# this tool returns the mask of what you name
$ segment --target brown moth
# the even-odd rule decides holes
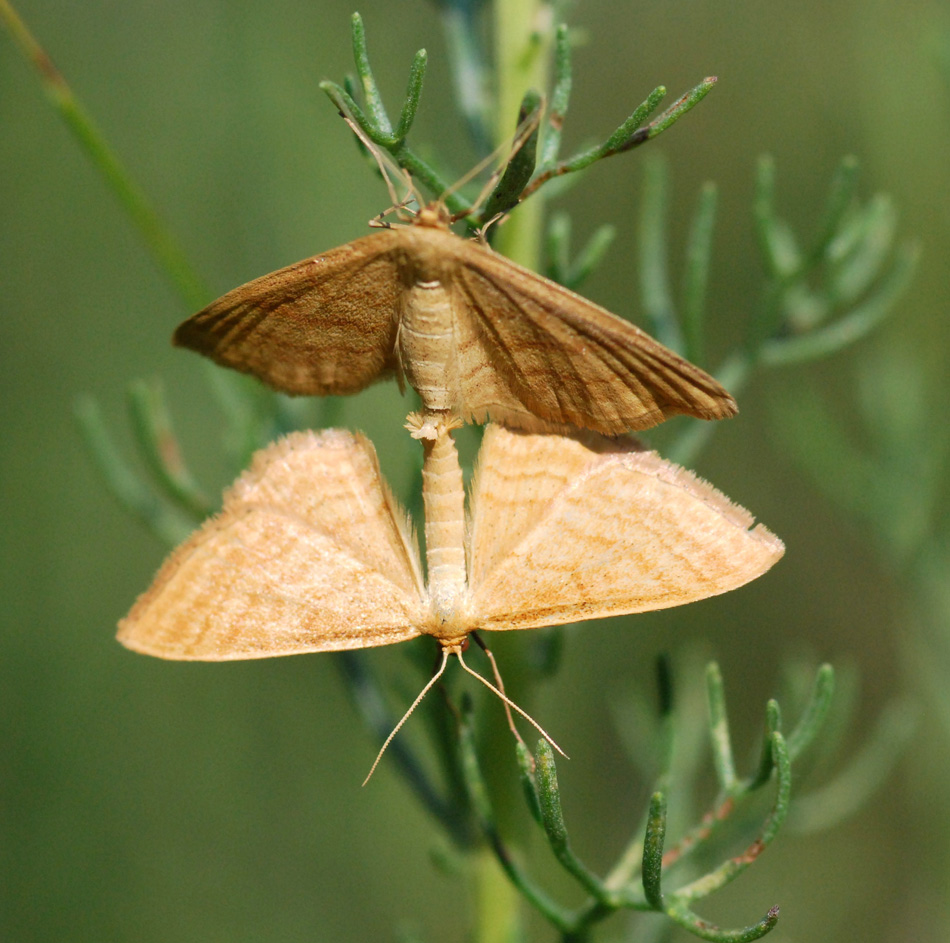
[[[419,392],[424,410],[447,413],[466,421],[494,420],[516,428],[540,432],[588,429],[609,435],[648,428],[677,413],[713,420],[735,415],[735,401],[713,378],[654,340],[640,329],[571,291],[512,262],[481,243],[454,235],[444,208],[437,203],[424,208],[409,225],[395,225],[264,276],[231,291],[177,327],[174,343],[194,350],[223,365],[254,375],[275,389],[293,395],[351,394],[388,375],[407,382]]]
[[[381,478],[373,446],[364,438],[339,429],[294,433],[257,453],[252,465],[225,495],[223,510],[174,552],[119,626],[119,640],[130,649],[163,658],[221,661],[386,645],[422,635],[435,636],[446,653],[458,653],[473,630],[500,631],[537,627],[671,607],[732,590],[767,571],[785,551],[782,542],[706,482],[630,442],[520,433],[490,425],[486,432],[470,497],[471,512],[468,532],[455,521],[454,444],[448,435],[438,437],[427,456],[427,514],[433,518],[430,539],[446,553],[430,553],[427,584],[411,527]]]

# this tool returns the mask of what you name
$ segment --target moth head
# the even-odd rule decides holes
[[[446,229],[455,219],[442,201],[432,201],[418,211],[413,223],[417,226],[440,229]]]

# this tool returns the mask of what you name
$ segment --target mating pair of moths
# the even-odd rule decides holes
[[[669,607],[728,591],[764,573],[783,553],[783,543],[710,486],[620,434],[650,427],[677,413],[715,420],[735,414],[735,402],[715,380],[620,318],[478,243],[454,236],[439,206],[423,208],[411,225],[387,228],[238,287],[180,325],[174,341],[293,395],[351,394],[390,374],[416,388],[423,406],[409,426],[425,444],[426,578],[409,523],[382,481],[373,447],[365,438],[340,430],[295,433],[261,451],[225,497],[223,510],[173,553],[120,626],[119,639],[131,649],[165,658],[223,660],[379,646],[426,634],[439,639],[445,657],[462,652],[471,631],[522,629]],[[461,473],[450,429],[464,421],[488,421],[466,517]]]

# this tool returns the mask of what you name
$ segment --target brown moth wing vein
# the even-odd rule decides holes
[[[224,509],[169,557],[151,586],[120,624],[119,640],[132,649],[166,658],[210,660],[239,659],[390,644],[419,635],[427,615],[417,552],[379,475],[372,447],[364,440],[333,429],[325,434],[296,433],[258,454],[252,467],[226,495]]]
[[[394,248],[400,243],[399,230],[381,230],[315,257],[308,258],[232,290],[179,326],[174,335],[174,344],[193,349],[220,364],[252,374],[279,391],[295,395],[342,395],[356,392],[396,371],[395,344],[401,284]]]
[[[547,394],[549,401],[540,417],[559,424],[586,427],[608,434],[649,427],[671,415],[684,413],[707,419],[725,418],[737,412],[734,401],[715,380],[661,345],[639,329],[580,296],[480,247],[473,247],[456,275],[472,310],[479,317],[480,327],[495,338],[496,350],[524,349],[515,367],[509,362],[509,374],[520,371],[534,392]],[[466,408],[473,413],[492,412],[490,404],[472,402],[463,390]],[[520,319],[498,316],[504,310],[518,310]],[[532,344],[524,322],[531,323],[536,341]]]
[[[303,432],[292,433],[257,454],[250,470],[240,477],[225,500],[225,507],[258,504],[280,509],[289,517],[300,517],[312,528],[331,537],[340,550],[388,578],[403,592],[412,597],[423,595],[424,587],[417,546],[407,515],[399,506],[382,477],[373,445],[365,436],[338,429],[327,429],[319,433]]]
[[[484,581],[485,577],[536,525],[550,504],[576,476],[585,472],[598,449],[621,450],[639,450],[643,447],[633,438],[614,440],[596,435],[563,437],[559,435],[539,435],[513,432],[491,423],[485,430],[470,489],[471,521],[469,540],[470,584],[476,585]]]
[[[419,603],[398,592],[390,580],[338,551],[335,546],[284,515],[269,515],[265,509],[253,508],[236,517],[210,522],[166,562],[151,589],[143,595],[120,625],[119,640],[131,649],[165,658],[187,660],[232,660],[385,645],[417,636],[422,616]]]
[[[612,405],[592,402],[588,385],[594,379],[589,373],[585,382],[574,383],[573,401],[567,390],[577,370],[567,353],[557,324],[549,324],[545,330],[519,312],[512,319],[513,301],[493,285],[480,285],[478,294],[471,292],[473,278],[467,271],[457,277],[457,290],[467,315],[464,329],[473,338],[473,347],[479,355],[463,357],[464,371],[460,371],[460,411],[463,416],[481,422],[492,420],[534,432],[564,432],[576,427],[601,427],[605,424],[602,414]],[[495,381],[491,386],[484,383],[486,373]],[[583,400],[583,408],[577,409],[577,400]],[[550,377],[558,377],[558,383],[550,383]]]
[[[463,285],[454,285],[453,319],[457,345],[459,387],[456,398],[456,414],[461,418],[483,423],[492,419],[516,428],[538,432],[566,432],[575,428],[565,423],[541,419],[539,411],[549,412],[533,389],[524,383],[523,366],[498,336],[490,319],[479,317]]]
[[[784,552],[783,544],[760,524],[749,531],[753,518],[705,482],[648,452],[593,455],[586,471],[571,477],[562,491],[545,505],[534,508],[534,521],[523,521],[518,541],[501,556],[492,547],[492,532],[508,526],[512,511],[502,476],[496,475],[480,485],[473,509],[471,603],[479,629],[521,629],[670,607],[714,595],[738,587],[766,571]],[[541,449],[521,467],[551,459]],[[512,444],[499,436],[492,444],[499,448]],[[496,562],[490,568],[482,564],[483,552]]]
[[[607,351],[597,350],[565,320],[539,306],[542,302],[515,291],[513,285],[486,277],[472,268],[464,273],[462,280],[469,292],[478,299],[473,308],[484,331],[492,334],[498,347],[508,349],[524,343],[518,363],[508,377],[513,385],[528,386],[544,402],[533,406],[533,411],[564,428],[575,426],[594,429],[620,431],[631,427],[622,417],[623,409],[612,386],[625,382],[625,396],[633,388],[638,410],[649,400],[649,392],[635,376],[623,377],[624,369]],[[519,311],[517,320],[493,315],[492,308]],[[662,417],[655,410],[649,415],[658,422]],[[472,293],[474,284],[479,284],[478,292]]]

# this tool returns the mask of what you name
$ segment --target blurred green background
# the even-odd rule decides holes
[[[93,394],[128,448],[125,390],[134,377],[163,377],[189,461],[212,494],[230,477],[215,442],[221,421],[197,356],[170,348],[170,331],[189,314],[58,117],[8,36],[0,38],[0,300],[2,528],[0,684],[0,938],[12,941],[367,940],[417,928],[428,940],[465,940],[471,891],[432,865],[435,831],[386,761],[366,790],[358,788],[375,752],[329,657],[314,656],[232,665],[171,664],[130,654],[114,642],[114,625],[147,586],[166,548],[116,506],[84,451],[71,410],[78,394]],[[881,532],[817,488],[786,447],[777,416],[806,390],[825,397],[846,434],[841,447],[867,449],[893,442],[895,503],[913,499],[915,450],[947,438],[950,221],[950,15],[938,2],[863,0],[792,4],[685,2],[627,4],[588,0],[569,16],[588,36],[575,55],[575,91],[566,134],[567,151],[606,134],[658,83],[677,94],[711,73],[721,78],[712,95],[650,149],[665,153],[673,187],[672,245],[681,246],[700,185],[711,178],[721,186],[710,298],[712,365],[735,341],[761,290],[750,209],[756,156],[767,150],[777,159],[780,210],[807,233],[817,227],[828,182],[842,155],[854,153],[863,167],[861,194],[892,193],[905,235],[920,237],[924,252],[917,276],[887,326],[851,350],[817,365],[762,374],[740,397],[741,415],[719,431],[696,469],[786,540],[787,556],[772,574],[736,593],[679,611],[571,628],[560,673],[539,692],[534,712],[574,757],[558,767],[576,849],[596,868],[606,867],[639,817],[650,788],[625,758],[616,715],[638,693],[649,695],[655,654],[670,650],[685,688],[702,684],[698,652],[719,658],[726,680],[740,757],[752,754],[764,700],[782,690],[783,666],[800,659],[857,670],[856,712],[835,758],[800,785],[803,793],[830,780],[866,742],[887,702],[909,691],[922,707],[919,735],[866,807],[831,831],[783,835],[748,874],[701,910],[712,919],[738,926],[781,904],[776,940],[947,940],[948,931],[950,772],[946,702],[932,696],[946,662],[919,653],[950,603],[921,600],[912,565],[897,568]],[[22,0],[18,8],[216,292],[357,235],[388,202],[317,83],[352,71],[348,4],[327,0],[125,2]],[[383,93],[398,102],[414,50],[428,48],[431,69],[413,137],[466,169],[472,158],[451,104],[443,38],[433,4],[366,0],[360,4]],[[562,201],[581,235],[611,221],[620,233],[605,264],[583,291],[612,310],[637,319],[632,259],[644,150],[597,164]],[[407,402],[385,384],[347,403],[342,421],[371,434],[397,490],[405,493],[413,470],[397,463]],[[392,649],[369,654],[401,697],[417,684],[404,653]],[[860,423],[857,388],[881,400],[877,433]],[[538,839],[533,857],[541,874],[575,903],[577,892],[556,876]]]

